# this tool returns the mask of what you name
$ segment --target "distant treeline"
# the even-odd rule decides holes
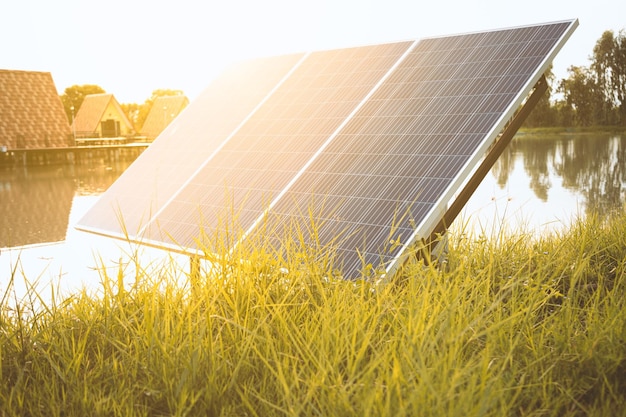
[[[589,66],[572,66],[568,68],[568,77],[556,83],[555,78],[551,71],[547,74],[551,86],[548,94],[540,101],[526,121],[526,127],[575,126],[605,126],[626,125],[626,32],[622,30],[616,35],[613,31],[609,30],[604,32],[593,48]]]

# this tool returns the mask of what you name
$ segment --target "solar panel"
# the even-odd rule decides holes
[[[191,106],[187,107],[161,134],[100,198],[98,202],[79,223],[78,227],[88,229],[93,232],[120,238],[137,238],[140,231],[167,204],[195,174],[245,122],[251,113],[260,106],[305,55],[297,54],[271,58],[266,58],[238,64],[213,81]]]
[[[417,239],[428,237],[457,193],[471,175],[577,25],[576,19],[561,22],[385,44],[270,58],[245,63],[216,82],[166,130],[78,224],[80,229],[190,252],[201,251],[211,243],[204,237],[224,227],[236,227],[245,239],[270,230],[277,245],[293,227],[305,232],[305,240],[317,245],[333,245],[337,255],[337,267],[343,277],[352,278],[371,273],[383,274],[395,271]],[[308,232],[312,214],[316,233]]]

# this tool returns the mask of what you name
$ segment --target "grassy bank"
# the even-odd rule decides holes
[[[548,136],[583,135],[587,134],[592,135],[600,135],[604,134],[609,135],[622,135],[626,134],[626,126],[589,126],[585,127],[580,126],[576,127],[551,127],[523,128],[519,129],[517,135],[520,136],[538,136],[543,137]]]
[[[536,241],[522,234],[488,240],[452,236],[447,262],[440,268],[411,265],[394,282],[383,285],[324,280],[305,255],[296,251],[282,265],[256,252],[250,262],[233,268],[218,277],[202,277],[181,282],[176,271],[164,267],[159,274],[111,277],[102,274],[102,292],[96,296],[84,292],[37,307],[41,300],[33,291],[17,306],[11,299],[11,288],[5,289],[0,312],[0,416],[181,416],[185,415],[246,416],[588,416],[625,415],[626,399],[626,215],[607,220],[589,218],[566,233]],[[125,288],[119,285],[122,280],[133,281]]]

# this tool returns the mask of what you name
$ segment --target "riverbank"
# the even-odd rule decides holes
[[[304,252],[296,239],[284,262],[278,262],[261,247],[249,248],[248,263],[231,265],[219,276],[186,277],[167,265],[148,275],[139,267],[133,275],[101,273],[101,290],[97,295],[85,291],[35,307],[43,299],[33,290],[15,307],[10,286],[4,290],[0,304],[0,415],[64,416],[75,415],[228,415],[289,416],[304,415],[387,416],[622,415],[626,405],[626,215],[621,213],[609,219],[589,216],[566,231],[534,240],[523,233],[486,240],[459,235],[451,236],[449,254],[444,266],[410,265],[400,278],[384,285],[326,280],[316,253]]]
[[[561,136],[587,134],[595,134],[626,135],[626,126],[589,126],[587,127],[552,127],[522,128],[518,130],[516,136],[520,137],[525,136],[541,136],[543,137],[555,135]]]
[[[52,165],[57,166],[80,165],[88,165],[92,164],[94,160],[104,160],[112,163],[130,159],[136,159],[150,144],[146,142],[130,142],[126,143],[98,143],[90,145],[73,146],[56,148],[26,149],[18,149],[0,152],[0,168],[32,167]]]

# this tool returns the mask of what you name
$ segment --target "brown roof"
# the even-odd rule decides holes
[[[156,138],[189,103],[189,101],[187,97],[183,95],[177,95],[175,96],[163,96],[156,98],[142,128],[141,134],[150,138]]]
[[[6,146],[8,149],[62,147],[68,146],[71,135],[70,127],[60,98],[58,94],[50,72],[41,72],[10,70],[0,70],[0,147]]]
[[[94,94],[85,96],[84,100],[79,109],[75,117],[74,126],[77,135],[93,134],[97,131],[104,116],[104,114],[109,104],[113,105],[122,121],[132,130],[132,125],[126,116],[123,110],[113,95],[108,93]]]

